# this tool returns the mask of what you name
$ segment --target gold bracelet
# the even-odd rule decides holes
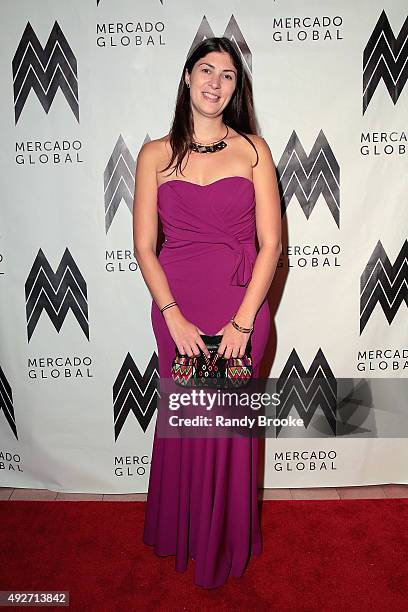
[[[253,325],[249,328],[247,328],[240,326],[236,323],[234,319],[236,315],[234,315],[234,316],[231,320],[231,322],[234,328],[239,331],[245,333],[249,333],[253,331],[254,327]]]

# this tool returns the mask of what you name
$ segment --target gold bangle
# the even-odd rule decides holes
[[[231,319],[231,322],[234,328],[239,331],[245,333],[249,333],[253,331],[254,327],[253,325],[249,328],[247,328],[240,326],[235,322],[234,317],[237,315],[233,315],[235,316]]]

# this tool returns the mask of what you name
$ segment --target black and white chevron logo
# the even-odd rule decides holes
[[[239,26],[234,16],[232,14],[224,32],[221,36],[228,37],[234,45],[243,62],[244,68],[250,80],[252,76],[252,54]],[[205,15],[204,15],[187,55],[189,57],[194,48],[205,39],[216,36],[209,23]]]
[[[360,335],[364,329],[377,303],[380,305],[389,324],[391,324],[402,303],[408,306],[408,240],[405,240],[400,251],[392,265],[384,248],[379,240],[360,278]]]
[[[363,52],[363,116],[368,106],[380,80],[382,79],[395,106],[408,78],[408,15],[397,37],[395,37],[386,14],[383,10]]]
[[[136,162],[130,152],[121,135],[118,139],[104,171],[104,192],[105,214],[105,229],[107,234],[122,199],[126,204],[133,215],[133,201],[135,185],[135,174]],[[145,142],[151,139],[146,138]]]
[[[58,89],[62,91],[75,117],[79,122],[79,111],[77,61],[74,54],[56,20],[44,49],[39,41],[30,23],[28,22],[13,59],[12,66],[14,89],[15,121],[16,125],[32,88],[35,93],[47,114]]]
[[[158,390],[159,386],[158,359],[155,351],[154,352],[143,374],[142,374],[129,353],[127,355],[120,370],[113,387],[114,431],[116,442],[129,414],[132,411],[144,433],[145,433],[157,408],[159,394]]]
[[[311,214],[319,196],[323,196],[338,227],[340,226],[340,168],[332,149],[324,133],[321,129],[308,157],[295,131],[294,130],[277,166],[278,183],[281,194],[281,204],[282,216],[285,212],[291,200],[295,194],[307,220]]]
[[[337,382],[321,348],[319,348],[313,361],[307,373],[295,349],[293,349],[276,383],[276,390],[280,395],[280,403],[277,409],[276,417],[280,419],[287,418],[293,408],[303,420],[306,429],[309,425],[318,408],[323,412],[334,435],[336,434],[337,406]],[[277,437],[283,427],[279,426],[276,431]]]
[[[29,342],[43,310],[47,313],[56,330],[59,332],[69,310],[73,313],[86,337],[89,341],[88,303],[87,298],[87,287],[86,282],[68,248],[66,248],[55,274],[41,248],[36,257],[25,284],[27,327],[28,340]]]
[[[0,366],[0,410],[4,415],[16,439],[18,439],[17,430],[14,412],[12,393],[11,387],[6,377],[2,368]]]

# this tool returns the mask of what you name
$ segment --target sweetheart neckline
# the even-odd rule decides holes
[[[238,175],[233,175],[231,176],[222,177],[211,182],[203,185],[191,181],[180,179],[171,179],[166,181],[162,183],[158,186],[158,190],[166,184],[174,182],[187,183],[194,186],[198,187],[203,188],[209,187],[223,181],[230,179],[241,179],[249,182],[254,187],[254,182],[250,179],[246,177]]]

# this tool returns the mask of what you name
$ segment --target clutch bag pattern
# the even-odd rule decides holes
[[[253,368],[251,352],[251,338],[248,339],[244,355],[240,357],[232,357],[228,358],[220,357],[217,352],[222,340],[222,335],[202,335],[201,336],[210,354],[208,358],[200,349],[200,354],[191,356],[180,354],[176,345],[175,348],[176,353],[171,366],[171,376],[176,384],[186,387],[211,387],[232,388],[245,386],[251,381]]]

